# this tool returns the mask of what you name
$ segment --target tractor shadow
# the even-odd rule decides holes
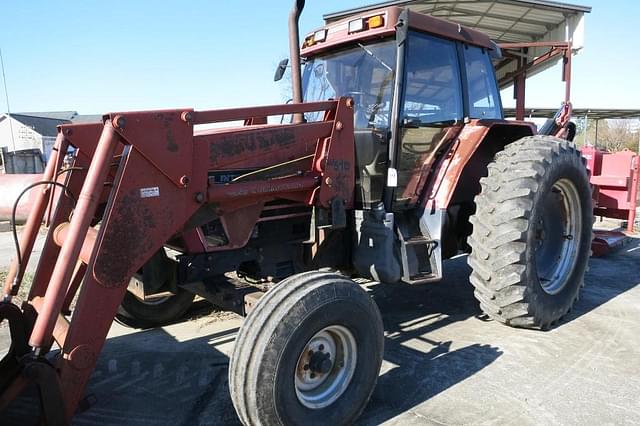
[[[204,332],[200,334],[194,329],[185,330],[184,326],[197,323],[183,323],[180,330],[173,329],[168,332],[163,328],[144,330],[108,339],[85,392],[93,402],[90,408],[74,417],[73,425],[226,425],[240,424],[230,398],[227,380],[230,350],[239,328],[236,320],[236,324],[218,323],[214,331],[198,322]]]
[[[380,424],[427,401],[440,393],[472,376],[497,360],[503,354],[499,348],[480,344],[461,345],[449,339],[441,340],[436,336],[442,335],[451,336],[452,332],[441,330],[451,325],[472,318],[485,319],[473,295],[473,290],[468,281],[470,270],[466,263],[466,257],[459,257],[445,263],[444,278],[441,282],[417,286],[380,284],[371,285],[369,289],[382,314],[385,327],[385,352],[382,372],[369,404],[357,424]]]
[[[87,389],[95,402],[90,409],[74,417],[73,425],[159,425],[163,424],[180,425],[231,425],[239,423],[230,398],[227,379],[229,358],[234,340],[241,322],[237,320],[219,322],[212,327],[201,327],[202,322],[207,320],[208,307],[202,305],[191,311],[186,317],[201,316],[199,320],[157,329],[143,330],[112,337],[107,341]],[[450,341],[440,341],[433,336],[442,328],[471,317],[481,315],[468,282],[465,258],[454,260],[447,268],[447,277],[443,283],[418,287],[376,284],[367,286],[382,311],[386,334],[383,369],[373,396],[359,423],[377,424],[420,404],[479,371],[496,360],[502,354],[499,349],[485,345],[472,344],[461,347]]]
[[[455,338],[455,328],[450,325],[470,319],[491,321],[480,309],[469,280],[470,269],[467,264],[466,255],[444,262],[444,277],[442,282],[418,286],[379,284],[369,286],[369,290],[380,309],[385,326],[385,361],[377,386],[367,407],[359,420],[359,424],[379,424],[421,404],[480,371],[498,359],[503,354],[499,348],[487,345],[473,344],[460,347]],[[590,268],[585,277],[585,286],[573,310],[559,323],[559,327],[588,313],[635,287],[640,281],[640,238],[628,238],[625,246],[602,257],[589,259]],[[511,330],[505,326],[505,332]]]
[[[93,403],[89,409],[76,415],[73,425],[233,425],[239,423],[230,398],[227,379],[229,358],[241,322],[238,318],[220,317],[210,305],[199,302],[186,316],[183,322],[163,328],[133,331],[121,329],[107,341],[86,391]],[[464,256],[445,262],[445,277],[443,282],[419,286],[372,284],[366,286],[380,308],[385,326],[385,350],[383,366],[375,392],[357,424],[378,424],[411,410],[488,367],[503,355],[500,348],[455,340],[456,327],[463,327],[462,321],[487,321],[473,295],[473,289],[468,280],[470,271]],[[605,257],[591,259],[583,296],[565,321],[572,321],[636,286],[640,276],[640,239],[634,238],[624,248]],[[21,425],[27,424],[24,416],[13,417]],[[2,417],[1,424],[11,424],[12,417]]]
[[[616,249],[602,257],[592,257],[589,261],[589,269],[585,276],[585,286],[581,291],[579,300],[575,304],[573,310],[563,318],[559,325],[572,321],[603,305],[640,284],[640,237],[628,236],[623,247]]]

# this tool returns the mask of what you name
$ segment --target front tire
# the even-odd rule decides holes
[[[334,273],[308,272],[293,276],[281,282],[264,296],[249,314],[237,338],[229,369],[229,384],[232,400],[242,423],[248,425],[329,424],[333,425],[350,424],[359,416],[373,392],[381,366],[383,351],[383,330],[381,316],[375,304],[362,288],[345,277]]]
[[[470,279],[482,309],[489,317],[511,326],[546,329],[558,321],[570,310],[582,287],[590,253],[593,218],[590,183],[580,152],[568,141],[548,136],[533,136],[523,138],[507,146],[488,167],[488,177],[481,179],[482,192],[475,198],[476,212],[470,219],[474,229],[469,240],[472,251],[468,259],[472,272]]]

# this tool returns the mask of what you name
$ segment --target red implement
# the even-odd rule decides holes
[[[591,174],[590,180],[594,188],[594,214],[600,216],[619,219],[627,221],[627,232],[633,232],[636,213],[638,188],[638,179],[640,175],[640,162],[636,153],[628,150],[612,153],[600,150],[594,147],[586,147],[582,149],[582,154],[586,161]]]

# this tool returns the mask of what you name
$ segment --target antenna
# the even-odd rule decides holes
[[[12,125],[12,119],[10,115],[10,107],[8,94],[6,80],[4,65],[2,54],[2,50],[0,48],[0,65],[2,72],[3,81],[7,107],[7,113],[9,122],[11,138],[12,142],[13,150],[14,152],[16,149],[13,130]]]

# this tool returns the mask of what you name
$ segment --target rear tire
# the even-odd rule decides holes
[[[546,329],[558,321],[570,310],[582,287],[590,253],[593,217],[590,184],[583,160],[578,150],[568,141],[548,136],[532,136],[523,138],[507,146],[488,167],[488,177],[481,179],[482,192],[475,198],[476,212],[470,219],[474,229],[468,243],[473,248],[468,260],[472,270],[470,279],[482,309],[489,317],[511,326]]]
[[[375,304],[362,288],[345,277],[334,273],[308,272],[293,276],[281,282],[263,296],[247,317],[237,337],[229,371],[229,387],[234,406],[243,424],[248,425],[313,424],[351,424],[363,410],[375,387],[383,356],[383,332],[381,316]]]
[[[192,306],[195,295],[185,290],[178,288],[177,293],[173,295],[147,301],[139,300],[132,292],[127,291],[118,309],[116,316],[116,320],[123,325],[134,328],[151,328],[160,326],[176,320],[182,317],[189,309]]]

